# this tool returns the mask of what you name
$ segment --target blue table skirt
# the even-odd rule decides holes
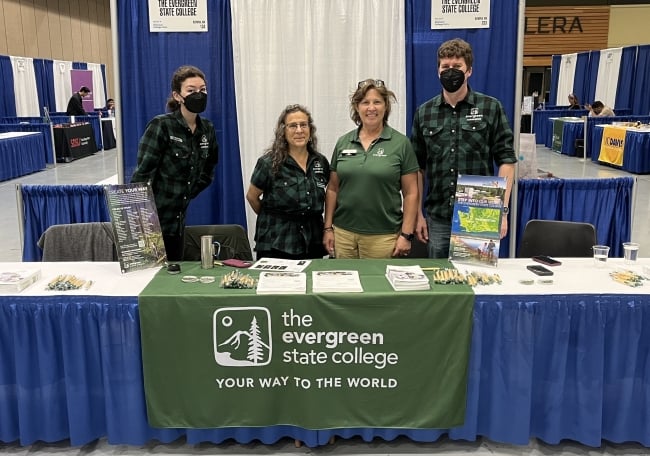
[[[533,131],[536,136],[536,140],[537,144],[544,144],[549,147],[546,142],[550,134],[552,138],[552,124],[548,120],[552,117],[579,117],[587,115],[589,111],[582,110],[556,109],[554,110],[535,110],[533,113]]]
[[[628,130],[625,137],[625,143],[623,155],[623,162],[620,168],[626,171],[637,174],[650,174],[650,133],[632,131]],[[604,128],[597,127],[593,129],[591,137],[592,145],[591,150],[593,151],[591,157],[592,161],[602,163],[597,160],[600,154],[600,148],[604,132]],[[614,165],[603,163],[612,166],[619,168]]]
[[[45,169],[46,165],[44,150],[43,134],[37,133],[24,136],[4,139],[0,139],[0,164],[0,181],[8,180]]]
[[[308,430],[286,425],[263,428],[183,429],[153,429],[147,425],[142,375],[137,297],[54,296],[37,298],[8,296],[0,298],[0,441],[29,445],[38,440],[49,442],[69,438],[72,445],[82,445],[104,436],[110,444],[142,445],[153,439],[166,443],[185,435],[189,444],[208,442],[220,443],[231,438],[243,444],[256,440],[269,444],[285,437],[299,439],[309,446],[323,445],[334,435],[346,438],[359,435],[367,442],[378,436],[388,441],[403,435],[419,442],[435,441],[447,433],[451,439],[474,440],[481,436],[500,442],[525,445],[534,437],[553,444],[567,438],[598,447],[603,439],[615,442],[633,441],[650,446],[650,295],[546,295],[542,296],[477,296],[471,351],[466,419],[464,426],[451,429],[354,429]]]

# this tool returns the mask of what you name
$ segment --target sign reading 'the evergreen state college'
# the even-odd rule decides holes
[[[429,293],[397,299],[393,293],[347,296],[317,295],[216,296],[227,305],[215,307],[215,296],[162,296],[166,290],[157,289],[159,274],[139,298],[148,417],[151,426],[206,428],[228,426],[266,426],[284,424],[313,429],[339,427],[378,427],[445,428],[461,425],[464,421],[467,373],[473,302],[471,290],[452,295]]]

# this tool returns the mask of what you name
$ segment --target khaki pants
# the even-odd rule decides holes
[[[334,234],[335,244],[335,255],[337,259],[378,258],[391,258],[399,233],[391,234],[358,234],[335,226]]]

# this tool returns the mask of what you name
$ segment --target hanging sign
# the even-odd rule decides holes
[[[490,24],[490,0],[432,0],[431,9],[431,29],[462,29],[489,28]]]
[[[149,16],[150,32],[208,32],[207,13],[207,0],[149,0]]]

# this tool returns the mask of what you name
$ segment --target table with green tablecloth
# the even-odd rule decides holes
[[[155,427],[208,428],[231,426],[268,426],[287,424],[312,429],[356,427],[444,428],[462,425],[465,414],[467,371],[472,322],[473,293],[467,285],[433,285],[432,291],[393,291],[385,276],[386,264],[417,264],[417,260],[368,261],[352,260],[314,260],[305,271],[308,278],[307,294],[258,295],[254,289],[225,289],[218,287],[225,269],[201,269],[197,263],[182,264],[183,275],[216,277],[215,283],[183,283],[180,276],[172,277],[164,271],[159,272],[139,296],[145,389],[149,422]],[[359,270],[364,293],[312,293],[311,282],[312,270]],[[452,267],[447,261],[426,260],[441,267]],[[243,271],[255,277],[260,271]]]

